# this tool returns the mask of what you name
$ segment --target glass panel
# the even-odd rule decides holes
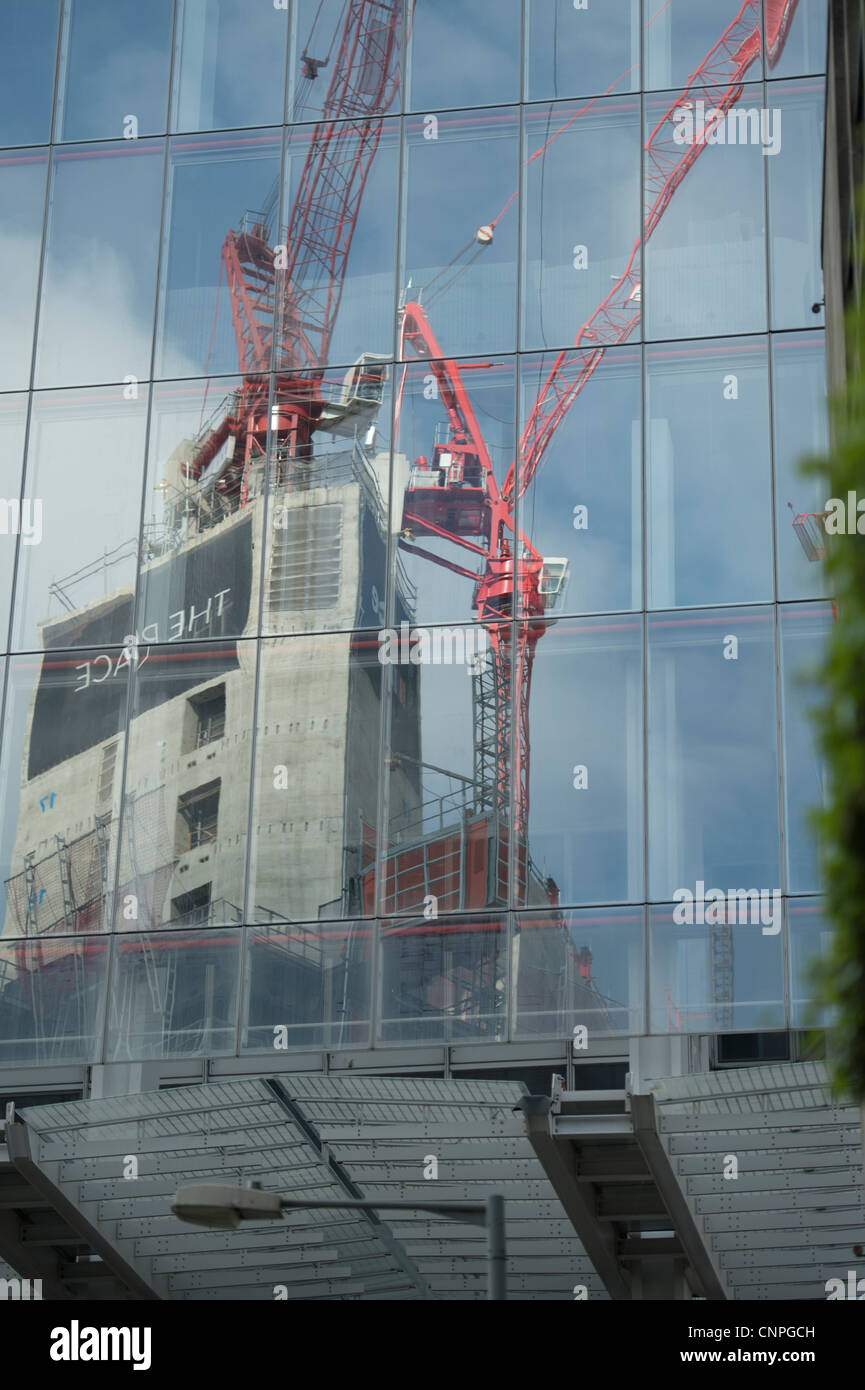
[[[403,0],[379,0],[375,3],[353,4],[347,9],[344,0],[295,0],[289,71],[288,119],[300,122],[316,121],[324,113],[332,119],[353,114],[373,115],[399,109],[399,102],[404,25]]]
[[[616,907],[583,912],[523,913],[517,919],[513,947],[515,1037],[571,1037],[575,1059],[598,1038],[624,1034],[636,1035],[644,1031],[645,971],[644,909],[627,911]]]
[[[638,619],[596,619],[579,622],[562,620],[548,624],[537,645],[529,699],[530,787],[529,851],[535,863],[537,883],[544,883],[548,900],[558,904],[636,901],[643,899],[643,741],[642,622]]]
[[[26,529],[34,540],[37,533],[34,524],[38,515],[33,504],[35,499],[25,499],[23,515],[20,502],[27,408],[27,395],[0,395],[0,510],[0,590],[0,647],[7,649],[12,583],[18,542],[17,537],[22,531],[22,514]]]
[[[486,0],[414,0],[408,68],[409,109],[436,111],[452,108],[518,101],[520,93],[519,75],[521,7],[520,0],[500,0],[492,9]]]
[[[771,244],[772,327],[781,329],[821,325],[824,321],[821,258],[823,184],[823,118],[826,92],[823,82],[807,81],[791,85],[776,85],[768,89],[774,127],[778,132],[777,155],[768,159],[768,189]]]
[[[464,916],[456,921],[412,923],[388,920],[381,924],[378,1030],[380,1042],[422,1043],[493,1042],[504,1039],[507,1008],[507,919],[494,913],[473,918]]]
[[[833,625],[833,611],[828,603],[784,606],[780,610],[781,653],[783,676],[783,709],[787,888],[790,893],[818,891],[820,886],[815,835],[810,823],[810,811],[822,808],[828,800],[825,765],[817,746],[817,731],[809,712],[820,708],[822,700],[813,678],[825,655],[825,646]]]
[[[43,150],[28,154],[8,155],[0,159],[0,259],[7,271],[3,278],[2,307],[0,311],[0,389],[26,389],[30,383],[33,338],[48,163]]]
[[[547,563],[546,604],[558,612],[582,613],[640,608],[642,600],[642,499],[640,351],[610,348],[588,375],[586,354],[575,352],[559,357],[552,353],[522,360],[523,476],[532,476],[518,510],[520,526]],[[569,400],[567,410],[548,437],[543,432],[544,421],[554,417],[560,385]]]
[[[225,1055],[235,1051],[241,940],[240,930],[223,929],[218,931],[150,933],[116,939],[110,991],[110,1006],[106,1061],[129,1061],[156,1058]]]
[[[385,619],[388,531],[389,438],[391,419],[389,369],[382,361],[368,360],[349,370],[335,369],[322,378],[277,384],[271,415],[267,552],[264,581],[263,626],[267,633],[342,630],[381,624]],[[310,423],[310,397],[326,402]]]
[[[509,804],[510,798],[510,644],[505,631],[495,646],[485,627],[411,628],[407,623],[401,632],[385,633],[379,658],[386,667],[394,690],[389,748],[383,898],[384,912],[435,913],[478,910],[508,901],[510,862]],[[523,846],[514,874],[519,878],[530,872]],[[532,878],[533,901],[549,901],[545,896],[536,897]],[[367,895],[367,912],[374,909]]]
[[[826,483],[824,478],[801,476],[800,465],[802,458],[824,454],[829,445],[826,403],[826,368],[823,332],[772,337],[778,589],[779,599],[806,599],[827,592],[826,574],[819,560],[826,542],[821,515],[826,509]],[[807,530],[802,534],[792,525],[799,516]]]
[[[106,651],[97,647],[86,651],[59,651],[10,659],[4,723],[2,759],[2,877],[5,887],[5,935],[28,936],[99,930],[105,923],[112,893],[124,746],[123,736],[128,666],[120,649]],[[92,640],[96,639],[98,615],[94,615]]]
[[[677,890],[695,892],[698,882],[725,892],[732,888],[774,890],[780,887],[778,753],[774,636],[772,610],[739,608],[721,612],[657,615],[649,617],[648,764],[649,898],[653,901],[674,901]]]
[[[273,309],[273,260],[280,157],[278,133],[261,131],[232,137],[178,138],[170,141],[156,365],[156,375],[167,377],[199,376],[238,371],[238,354],[243,353],[242,368],[264,371],[269,367]],[[253,308],[245,302],[250,278],[255,278],[261,304]]]
[[[179,0],[177,15],[177,47],[174,82],[172,130],[201,131],[245,126],[281,124],[283,114],[288,16],[288,5],[250,5],[248,0]]]
[[[5,0],[3,11],[3,43],[0,47],[0,147],[40,143],[50,139],[60,0]]]
[[[124,825],[120,859],[117,928],[233,924],[241,922],[249,807],[249,760],[256,656],[253,643],[199,642],[137,647],[124,798]]]
[[[54,157],[36,361],[36,386],[81,385],[148,377],[150,368],[163,160],[162,141],[143,141],[57,150]]]
[[[521,340],[524,348],[546,348],[579,342],[584,345],[625,341],[640,323],[640,232],[639,101],[619,96],[592,103],[591,109],[565,104],[546,105],[526,111],[524,145],[526,156]]]
[[[670,87],[684,87],[692,75],[705,63],[707,78],[720,82],[731,79],[740,72],[755,81],[761,78],[762,20],[760,0],[693,0],[674,0],[669,4],[646,0],[644,11],[646,16],[644,48],[646,90]]]
[[[59,108],[62,113],[59,138],[65,141],[128,138],[163,132],[166,126],[173,0],[150,0],[143,7],[138,0],[72,0],[66,6],[64,37],[60,61]]]
[[[448,361],[411,362],[401,369],[397,384],[397,424],[392,486],[392,527],[395,534],[391,580],[391,624],[398,627],[401,622],[465,622],[477,613],[476,579],[486,570],[493,526],[491,504],[502,490],[514,457],[514,368],[512,358],[479,364]],[[414,309],[409,320],[413,332],[422,325],[422,311]]]
[[[714,343],[702,341],[647,352],[647,445],[648,606],[652,607],[766,600],[773,596],[768,370],[766,340]]]
[[[440,347],[430,347],[426,355],[438,358],[468,353],[512,351],[516,343],[517,213],[513,196],[518,188],[519,164],[518,116],[509,108],[459,115],[419,117],[406,121],[403,234],[401,281],[405,301],[422,301]]]
[[[374,632],[271,639],[263,643],[257,726],[253,858],[247,919],[265,923],[348,918],[374,911],[374,868],[379,810],[379,736],[383,674]]]
[[[778,78],[826,72],[827,12],[826,0],[805,0],[797,6],[786,0],[766,0],[765,9],[767,76]]]
[[[288,1047],[337,1047],[369,1044],[371,993],[371,969],[374,928],[372,922],[351,922],[332,927],[319,923],[254,928],[248,931],[242,1051],[271,1053]]]
[[[528,100],[589,95],[604,92],[616,86],[623,90],[637,91],[640,84],[640,0],[604,0],[604,4],[575,7],[573,0],[527,0],[526,43],[526,96]]]
[[[278,241],[284,249],[285,271],[276,273],[284,307],[276,365],[286,371],[328,363],[343,364],[360,363],[363,354],[392,356],[394,351],[395,279],[399,166],[399,122],[354,122],[331,124],[312,135],[306,127],[287,133],[283,225]]]
[[[39,393],[34,397],[24,491],[32,501],[34,533],[40,543],[23,541],[19,556],[12,645],[20,650],[124,643],[132,629],[131,618],[137,560],[147,403],[145,388],[127,400],[128,388],[115,387],[84,391]]]
[[[805,1028],[831,1026],[834,1014],[827,1007],[816,1011],[813,1004],[815,993],[812,975],[813,966],[828,959],[832,948],[833,928],[826,918],[822,898],[788,899],[787,906],[787,918],[790,989],[790,1023],[792,1028]]]
[[[257,631],[264,452],[268,418],[266,381],[248,377],[245,391],[239,377],[166,384],[155,387],[153,397],[137,626],[141,642],[240,636]]]
[[[82,939],[58,938],[28,942],[4,943],[0,948],[0,1061],[4,1064],[69,1064],[99,1061],[101,1056],[108,946],[106,941],[87,937]]]
[[[646,101],[647,159],[645,169],[645,215],[648,240],[645,253],[645,292],[646,336],[652,339],[760,332],[766,329],[766,279],[762,86],[746,86],[724,121],[709,120],[718,89],[693,89],[685,106],[674,92]],[[770,124],[767,135],[778,134]]]
[[[757,904],[711,901],[650,909],[649,926],[650,995],[649,1033],[723,1033],[781,1029],[785,1027],[782,909],[780,893]]]

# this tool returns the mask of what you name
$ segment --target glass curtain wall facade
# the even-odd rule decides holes
[[[807,960],[824,944],[817,865],[806,813],[823,795],[806,680],[833,616],[819,561],[799,539],[822,504],[796,462],[825,443],[820,225],[825,8],[820,0],[496,0],[292,0],[0,0],[0,321],[2,737],[0,748],[0,1064],[82,1063],[569,1039],[583,1024],[592,1039],[800,1028],[808,1008]]]

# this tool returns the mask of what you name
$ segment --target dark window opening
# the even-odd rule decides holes
[[[788,1061],[792,1059],[791,1034],[784,1032],[750,1033],[723,1035],[716,1037],[716,1063],[718,1067],[737,1065],[751,1065],[763,1062]]]
[[[177,853],[181,854],[213,842],[217,835],[220,779],[182,795],[178,800]]]
[[[225,685],[221,685],[189,699],[189,703],[193,711],[195,722],[193,733],[193,744],[192,751],[213,743],[224,737],[226,716],[226,700]]]
[[[210,911],[212,883],[208,883],[173,898],[171,904],[171,925],[194,925],[207,922]]]

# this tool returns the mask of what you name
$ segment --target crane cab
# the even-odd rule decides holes
[[[569,578],[569,563],[566,557],[544,557],[538,587],[538,592],[545,611],[553,608],[566,591]]]

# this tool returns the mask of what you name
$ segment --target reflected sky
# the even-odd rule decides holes
[[[137,123],[136,132],[141,135],[163,133],[166,124],[173,0],[149,0],[145,7],[133,0],[66,0],[60,61],[59,138],[65,141],[119,138],[132,128],[127,121],[131,115]]]
[[[15,274],[5,277],[2,317],[3,332],[0,336],[0,387],[7,390],[28,388],[30,384],[34,315],[38,285],[39,260],[48,166],[46,151],[28,153],[21,152],[0,157],[0,262],[15,267]]]
[[[821,331],[780,335],[772,339],[774,459],[776,479],[776,512],[778,595],[780,599],[804,599],[826,593],[826,580],[824,568],[807,557],[791,525],[792,518],[799,513],[819,513],[825,509],[825,486],[821,478],[802,476],[799,465],[803,457],[818,456],[828,447],[828,427],[826,406],[825,342]]]
[[[420,297],[443,353],[456,358],[500,485],[559,349],[561,382],[577,380],[587,363],[573,341],[622,272],[640,233],[639,75],[642,56],[649,130],[740,8],[741,0],[677,0],[646,6],[624,0],[575,9],[570,0],[420,0],[371,164],[355,189],[359,217],[342,222],[346,267],[323,348],[325,415],[301,463],[275,444],[271,407],[289,409],[299,386],[259,377],[253,449],[244,425],[209,458],[207,484],[190,499],[184,473],[208,424],[242,387],[223,244],[262,214],[268,247],[283,238],[333,73],[342,0],[300,0],[287,11],[242,0],[73,0],[65,6],[50,172],[48,150],[59,3],[7,0],[0,68],[0,251],[6,272],[0,320],[0,489],[45,498],[44,544],[28,548],[0,534],[0,585],[13,606],[12,650],[50,655],[15,659],[4,702],[2,876],[13,899],[3,931],[118,929],[128,946],[116,965],[109,1049],[117,1058],[233,1051],[242,919],[249,923],[246,1049],[262,1050],[288,996],[295,1046],[344,1046],[376,1030],[380,1042],[495,1040],[510,1022],[520,1036],[558,1036],[574,1017],[591,1016],[611,1035],[644,1027],[643,898],[661,905],[652,926],[651,1029],[777,1027],[784,1023],[781,940],[735,941],[735,1002],[713,999],[707,938],[673,933],[666,916],[672,892],[697,880],[814,893],[819,883],[804,810],[823,790],[796,672],[813,659],[831,619],[825,602],[789,605],[780,617],[782,754],[779,770],[774,613],[763,605],[779,599],[819,599],[822,575],[800,552],[786,507],[820,509],[794,472],[799,453],[823,444],[818,211],[823,0],[799,6],[766,96],[757,56],[739,104],[781,108],[784,140],[777,158],[752,147],[709,147],[676,191],[646,249],[639,323],[602,357],[557,428],[517,516],[539,554],[567,565],[561,598],[536,653],[530,705],[529,868],[512,842],[513,800],[497,822],[480,750],[478,691],[465,663],[384,666],[377,636],[383,624],[464,625],[475,619],[480,554],[412,529],[406,490],[448,441],[448,416],[431,365],[398,348],[399,300]],[[445,831],[472,863],[472,900],[443,896],[441,932],[419,914]],[[134,1020],[130,1004],[152,967],[189,998],[185,1017]],[[76,884],[98,885],[74,919],[64,901],[58,842],[76,842]],[[136,672],[121,657],[128,628],[147,633],[148,659]],[[374,914],[385,914],[380,994],[373,997]],[[296,271],[306,305],[322,287],[322,259]],[[222,943],[187,949],[180,927],[219,927]],[[24,862],[32,850],[44,866],[33,919]],[[821,928],[802,917],[792,977]],[[366,352],[382,358],[362,387],[348,369]],[[401,853],[415,854],[410,892],[395,885]],[[148,955],[135,933],[173,925]],[[41,282],[31,415],[25,410]],[[352,169],[352,126],[333,138]],[[320,231],[335,209],[325,198],[312,219]],[[33,764],[30,717],[45,737]],[[525,905],[552,922],[529,929]]]
[[[43,543],[21,546],[18,564],[13,645],[16,650],[38,650],[47,645],[59,645],[42,627],[120,588],[134,580],[140,515],[147,405],[146,389],[137,400],[127,400],[117,387],[80,392],[45,392],[36,396],[31,420],[25,481],[26,495],[43,499]],[[72,624],[61,644],[71,646],[82,643]],[[81,470],[86,468],[87,488],[81,487]],[[122,640],[126,633],[114,633],[113,641]]]
[[[55,61],[61,0],[6,0],[3,10],[3,42],[0,46],[0,145],[9,146],[46,142],[50,138]]]
[[[650,1010],[649,1029],[653,1032],[761,1031],[780,1028],[785,1023],[783,933],[763,935],[761,927],[750,922],[718,926],[700,925],[687,926],[674,922],[669,907],[649,910]],[[725,961],[722,975],[719,960]]]
[[[80,385],[121,380],[130,373],[140,379],[149,377],[158,248],[159,207],[163,170],[163,142],[142,140],[136,144],[88,146],[57,150],[54,160],[34,378],[37,386]]]
[[[641,621],[621,618],[576,622],[561,620],[549,624],[537,646],[531,689],[531,789],[530,850],[543,875],[555,879],[562,903],[618,902],[639,901],[643,896],[642,744],[637,735],[642,697]]]
[[[701,881],[720,888],[780,888],[779,802],[774,627],[771,609],[737,608],[722,613],[650,615],[648,622],[648,669],[649,901],[671,901],[676,890]]]
[[[608,351],[552,437],[541,463],[518,506],[519,525],[543,556],[565,558],[568,563],[568,581],[555,609],[556,614],[622,610],[641,607],[642,579],[642,497],[640,354],[625,347]],[[522,358],[521,423],[524,429],[534,406],[556,364],[556,355]],[[583,354],[568,354],[558,370],[564,382],[577,382],[585,365]]]
[[[483,0],[416,0],[412,22],[407,81],[407,109],[433,112],[454,108],[508,103],[519,99],[520,21],[521,11],[520,0],[501,0],[492,8]]]
[[[526,350],[570,345],[579,328],[608,296],[624,270],[639,239],[639,102],[612,96],[594,103],[588,108],[563,104],[528,109],[524,132],[525,148],[532,153],[551,141],[545,154],[525,166],[525,192],[521,346]],[[639,279],[639,250],[635,270]]]
[[[176,49],[171,128],[180,132],[275,124],[282,122],[288,18],[288,7],[254,6],[242,0],[178,0],[176,26]]]
[[[646,469],[648,548],[648,607],[769,600],[773,589],[771,533],[768,367],[765,339],[717,343],[691,342],[672,349],[654,348],[647,353],[646,430]]]
[[[602,6],[595,5],[579,10],[574,7],[573,0],[527,0],[525,95],[528,100],[599,94],[616,85],[619,91],[636,91],[640,84],[639,42],[640,0],[606,0]]]

